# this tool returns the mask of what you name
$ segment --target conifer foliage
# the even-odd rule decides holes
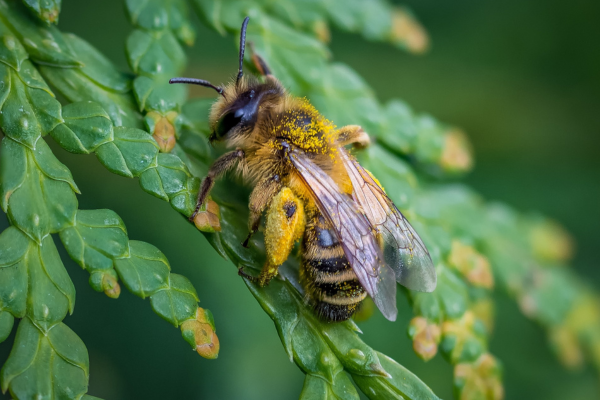
[[[211,311],[198,307],[198,295],[189,279],[175,273],[163,253],[151,244],[129,239],[123,220],[112,210],[79,210],[77,185],[68,168],[57,159],[46,142],[53,141],[69,152],[94,155],[110,172],[138,180],[142,190],[167,202],[186,218],[192,214],[200,180],[217,154],[207,145],[209,101],[188,99],[185,85],[168,85],[168,79],[181,74],[186,65],[186,47],[197,40],[190,16],[195,11],[204,24],[224,35],[237,36],[242,18],[249,15],[248,40],[295,96],[306,96],[324,115],[338,125],[359,124],[378,140],[358,158],[379,180],[428,245],[437,269],[438,287],[432,294],[406,292],[415,313],[408,330],[415,351],[425,362],[440,353],[453,365],[456,396],[461,399],[502,399],[502,367],[497,355],[490,354],[488,341],[493,325],[492,290],[501,290],[516,301],[524,314],[546,328],[551,346],[564,364],[571,368],[583,363],[585,353],[593,364],[600,365],[600,312],[598,298],[567,266],[571,239],[559,226],[544,217],[524,215],[505,205],[486,202],[466,186],[445,181],[472,168],[472,156],[467,137],[460,129],[413,111],[399,98],[382,105],[362,78],[347,65],[331,62],[327,43],[331,26],[417,54],[428,49],[428,35],[410,11],[381,0],[280,0],[191,0],[125,0],[132,33],[124,39],[131,74],[122,71],[83,38],[61,32],[57,25],[61,0],[0,0],[0,203],[12,226],[0,234],[0,342],[17,329],[13,348],[0,373],[1,389],[16,398],[88,398],[89,358],[84,342],[62,320],[75,309],[75,288],[59,256],[55,241],[60,241],[72,259],[90,274],[90,287],[116,300],[123,287],[148,302],[156,314],[181,330],[183,338],[204,358],[216,358],[220,348]],[[296,262],[291,259],[282,269],[282,277],[262,289],[247,280],[247,287],[274,322],[286,355],[307,375],[300,399],[359,399],[358,389],[371,399],[437,399],[418,376],[362,341],[355,322],[322,323],[305,304],[298,281]],[[220,232],[210,223],[203,233],[217,252],[237,267],[260,270],[264,250],[255,246],[245,250],[241,244],[247,233],[247,200],[219,185],[203,213],[220,220]]]

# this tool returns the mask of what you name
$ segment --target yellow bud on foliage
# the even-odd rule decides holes
[[[418,356],[425,361],[432,359],[437,354],[438,348],[441,338],[441,330],[439,325],[434,322],[427,320],[425,317],[419,316],[412,319],[409,325],[409,334],[413,341],[413,349]]]
[[[529,234],[529,239],[534,255],[539,259],[543,261],[567,261],[572,258],[574,251],[574,241],[568,232],[556,222],[545,219],[534,225]]]
[[[110,298],[117,299],[120,295],[121,289],[116,277],[108,273],[103,275],[102,282],[102,287],[105,294]]]
[[[452,172],[466,172],[472,169],[473,165],[473,159],[471,145],[465,133],[459,129],[453,128],[444,133],[445,138],[441,156],[440,159],[440,165],[445,171]]]
[[[174,110],[163,115],[155,111],[151,111],[146,115],[146,119],[151,130],[151,133],[153,137],[158,144],[161,152],[169,153],[174,148],[176,141],[176,132],[174,124],[177,114]]]
[[[313,31],[315,32],[316,36],[321,42],[325,43],[329,43],[331,40],[331,33],[328,25],[326,21],[319,19],[314,22],[313,27]]]
[[[470,309],[474,313],[475,317],[481,321],[485,327],[486,331],[490,334],[493,330],[494,326],[494,318],[495,312],[494,307],[494,303],[492,299],[487,297],[476,300],[471,306]]]
[[[475,250],[472,246],[466,245],[454,239],[448,261],[449,265],[458,271],[474,286],[490,289],[494,287],[494,281],[490,266],[488,259]]]
[[[474,362],[457,364],[454,369],[454,376],[455,384],[458,389],[459,394],[458,398],[461,400],[482,399],[493,400],[500,400],[504,398],[504,390],[501,380],[501,368],[498,361],[489,353],[484,353]]]
[[[197,228],[201,231],[206,232],[216,232],[221,231],[220,218],[220,210],[218,204],[211,199],[208,199],[206,203],[201,207],[199,211],[194,218],[194,223]]]
[[[576,369],[582,367],[584,362],[584,355],[577,337],[576,333],[564,326],[557,326],[550,330],[549,335],[550,345],[557,355],[562,364],[569,369]]]
[[[391,37],[392,41],[401,45],[412,53],[421,54],[427,51],[429,46],[429,38],[426,31],[418,21],[406,10],[402,8],[395,8],[392,12],[392,30]]]
[[[215,332],[214,322],[212,317],[212,313],[208,310],[198,307],[195,319],[188,320],[182,323],[181,328],[182,334],[184,338],[196,351],[201,356],[208,359],[217,359],[220,348],[220,346],[218,338]]]

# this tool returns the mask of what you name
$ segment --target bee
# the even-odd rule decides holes
[[[435,268],[425,245],[373,175],[361,166],[344,146],[366,147],[370,144],[369,136],[357,125],[338,128],[318,112],[308,100],[292,96],[273,75],[265,61],[253,51],[252,59],[262,78],[243,76],[243,66],[248,16],[241,27],[238,75],[236,79],[225,87],[216,86],[205,80],[189,78],[173,78],[169,82],[195,84],[215,89],[221,97],[213,104],[210,114],[211,142],[224,142],[232,150],[218,158],[212,165],[200,186],[196,210],[190,219],[194,219],[217,179],[227,172],[234,170],[253,186],[249,201],[249,232],[244,247],[259,227],[262,215],[266,214],[264,237],[267,259],[258,277],[251,276],[240,269],[240,274],[262,286],[266,285],[277,275],[279,266],[285,262],[297,241],[302,240],[300,278],[308,300],[319,317],[327,321],[342,321],[351,317],[368,294],[385,317],[393,321],[397,317],[396,296],[396,281],[412,290],[431,292],[436,286]]]

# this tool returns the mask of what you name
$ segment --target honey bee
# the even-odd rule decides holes
[[[196,210],[190,219],[194,218],[209,194],[216,179],[233,169],[254,187],[249,202],[249,234],[244,247],[259,227],[262,214],[267,213],[264,234],[267,260],[259,276],[251,276],[240,269],[240,274],[262,286],[266,285],[277,275],[279,266],[285,262],[297,241],[302,239],[300,277],[308,300],[319,317],[327,321],[342,321],[351,317],[368,294],[386,318],[393,321],[397,317],[396,296],[396,281],[412,290],[431,292],[437,286],[435,269],[425,245],[403,215],[388,197],[379,182],[351,156],[344,146],[366,147],[370,143],[369,136],[358,126],[352,125],[339,128],[320,114],[307,100],[290,95],[273,75],[265,61],[253,51],[252,59],[263,79],[243,76],[246,29],[249,18],[245,18],[241,29],[238,73],[236,79],[225,87],[216,86],[205,80],[186,78],[173,78],[169,82],[196,84],[214,89],[221,96],[213,105],[210,114],[211,142],[223,141],[233,150],[216,159],[201,184]]]

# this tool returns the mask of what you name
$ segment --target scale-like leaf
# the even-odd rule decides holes
[[[128,257],[115,260],[115,268],[127,288],[133,293],[142,298],[150,296],[158,291],[169,287],[169,280],[170,266],[165,256],[155,247],[147,243],[136,241],[130,241],[130,253]]]
[[[71,258],[83,268],[90,271],[99,269],[103,270],[113,268],[113,259],[127,256],[129,252],[129,244],[125,227],[120,217],[111,210],[78,210],[75,225],[60,232],[60,238]]]
[[[103,55],[88,43],[74,35],[61,35],[66,44],[77,51],[82,63],[78,68],[62,68],[58,66],[39,65],[40,73],[47,79],[52,82],[54,87],[71,102],[92,101],[99,103],[108,114],[116,126],[124,126],[138,128],[142,126],[141,117],[138,113],[133,96],[130,92],[130,81]]]
[[[160,316],[175,326],[179,326],[186,320],[193,318],[195,315],[197,307],[198,297],[194,288],[188,279],[183,276],[175,274],[170,274],[167,284],[167,287],[150,296],[151,305],[154,311]]]
[[[4,342],[11,333],[14,322],[14,316],[10,312],[6,311],[0,311],[0,343]]]
[[[57,28],[40,21],[34,19],[24,7],[13,1],[0,0],[0,21],[10,27],[13,32],[20,40],[25,47],[28,53],[35,62],[51,65],[66,67],[76,67],[82,65],[66,44]]]
[[[44,167],[51,172],[56,172],[66,179],[71,179],[61,165],[49,151],[34,152],[8,138],[3,139],[0,151],[2,162],[2,190],[3,208],[10,218],[11,222],[23,230],[32,238],[40,243],[47,234],[57,232],[66,227],[72,225],[77,207],[77,200],[70,184],[62,180],[57,180],[47,174],[39,167],[37,162],[39,157],[47,157],[40,163],[50,163]],[[47,146],[42,139],[38,144],[38,149]],[[53,163],[57,170],[51,169]]]
[[[155,165],[156,159],[158,152],[158,146],[151,136],[144,131],[138,129],[119,127],[114,127],[114,140],[104,144],[97,149],[97,154],[100,161],[104,165],[112,172],[128,177],[137,176],[149,168]]]
[[[11,395],[15,398],[76,398],[81,396],[87,391],[89,368],[88,353],[82,341],[72,330],[62,323],[58,323],[48,327],[42,331],[32,323],[29,318],[25,318],[20,321],[12,351],[1,372],[2,391],[10,390]]]
[[[164,153],[172,151],[179,133],[178,115],[187,93],[186,85],[169,85],[169,79],[180,75],[185,66],[186,57],[179,41],[192,45],[195,34],[188,19],[188,11],[185,2],[178,0],[165,2],[154,0],[146,1],[130,0],[126,2],[131,22],[138,28],[131,33],[127,40],[126,50],[130,67],[137,76],[133,82],[133,89],[140,111],[148,113],[145,119],[146,125]]]
[[[157,0],[126,0],[126,5],[131,21],[134,25],[147,30],[158,30],[169,29],[176,33],[179,39],[190,46],[193,42],[195,37],[195,33],[193,27],[188,18],[189,12],[186,2],[182,0],[173,0],[169,1]]]
[[[109,116],[99,104],[89,101],[68,104],[63,108],[62,113],[65,122],[55,127],[50,133],[53,139],[68,151],[75,153],[82,153],[86,154],[95,151],[98,147],[107,142],[114,140],[113,124]]]
[[[61,7],[62,0],[22,0],[25,5],[41,20],[47,23],[58,23],[58,19]]]
[[[11,313],[14,317],[21,318],[25,315],[27,306],[26,304],[28,289],[27,263],[26,256],[30,248],[31,240],[18,229],[14,227],[9,227],[0,234],[0,300],[1,308]]]
[[[34,86],[38,79],[43,82],[29,61],[25,60],[21,63],[19,72],[4,64],[0,64],[0,81],[5,91],[1,104],[0,125],[7,136],[33,149],[41,135],[45,135],[61,122],[60,104],[54,98],[48,88],[41,84],[42,88]],[[31,76],[36,80],[28,80]]]

